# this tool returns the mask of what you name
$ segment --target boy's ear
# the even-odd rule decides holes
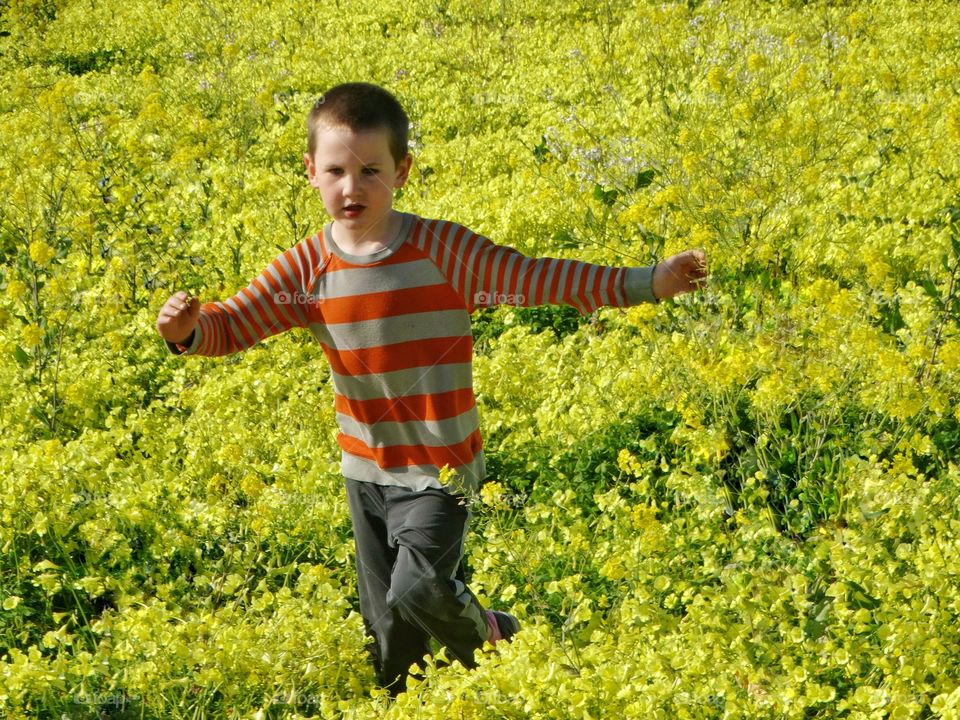
[[[303,157],[307,176],[312,187],[316,187],[316,169],[313,160],[309,154],[310,153],[305,153]]]
[[[408,153],[401,161],[397,168],[395,187],[402,187],[407,180],[412,166],[412,154]]]

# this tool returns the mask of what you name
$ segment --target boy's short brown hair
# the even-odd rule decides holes
[[[408,153],[409,119],[399,102],[390,92],[376,85],[363,82],[352,82],[338,85],[325,92],[315,103],[308,116],[307,124],[308,140],[308,152],[313,158],[316,148],[316,132],[319,125],[328,125],[334,127],[344,127],[356,132],[379,129],[387,130],[389,137],[388,143],[395,163],[399,164]]]

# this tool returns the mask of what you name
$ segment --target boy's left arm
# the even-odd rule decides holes
[[[437,249],[445,261],[442,266],[455,288],[460,291],[470,312],[477,308],[498,305],[532,306],[547,304],[569,304],[585,315],[602,306],[626,307],[644,302],[654,303],[697,288],[706,275],[705,254],[699,250],[688,250],[653,266],[635,267],[610,267],[571,259],[531,258],[508,246],[494,244],[488,239],[454,223],[443,223],[433,228],[441,240]]]

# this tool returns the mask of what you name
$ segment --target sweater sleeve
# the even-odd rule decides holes
[[[611,267],[571,259],[531,258],[508,246],[498,245],[458,224],[440,221],[428,221],[427,246],[438,265],[455,289],[461,293],[468,310],[497,305],[532,306],[547,304],[568,304],[587,315],[602,306],[626,307],[644,302],[659,303],[652,291],[652,278],[654,267]]]
[[[306,291],[311,285],[318,264],[318,253],[313,242],[306,240],[280,254],[246,287],[225,301],[207,302],[201,306],[197,325],[191,336],[179,344],[166,341],[167,348],[173,355],[191,355],[220,356],[239,352],[248,348],[261,340],[294,327],[304,327],[310,322],[308,309],[309,301]]]

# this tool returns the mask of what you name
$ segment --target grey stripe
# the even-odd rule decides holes
[[[396,398],[414,394],[437,393],[467,388],[472,388],[472,372],[471,363],[453,363],[411,368],[377,374],[354,377],[330,371],[336,392],[349,399],[360,400],[383,398]]]
[[[520,256],[517,252],[511,252],[507,250],[497,252],[497,260],[491,275],[491,281],[494,285],[493,292],[500,297],[514,293],[516,291],[508,285],[513,272],[513,267]],[[504,286],[500,287],[496,287],[499,266],[503,264],[506,255],[506,266],[503,275],[503,280]]]
[[[354,322],[323,325],[318,323],[309,325],[316,335],[323,335],[325,343],[340,350],[355,350],[418,340],[424,340],[439,337],[471,336],[469,317],[463,309],[415,313],[398,316],[387,321],[381,318]]]
[[[441,275],[449,265],[451,253],[453,252],[452,244],[456,233],[456,229],[452,223],[444,221],[438,228],[440,237],[442,241],[444,250],[441,258],[438,258],[438,262]]]
[[[571,285],[570,295],[568,296],[567,300],[572,302],[578,309],[582,310],[586,309],[578,294],[580,281],[584,266],[582,263],[577,263],[575,266],[574,276]]]
[[[248,301],[241,296],[236,295],[220,304],[231,309],[235,312],[231,315],[227,315],[230,331],[239,346],[246,348],[246,340],[236,331],[235,326],[239,321],[247,331],[247,334],[253,337],[255,341],[263,335],[259,330],[252,327],[243,314],[242,310],[249,307]]]
[[[535,261],[532,267],[532,276],[530,284],[530,295],[524,297],[520,304],[528,306],[533,305],[538,291],[538,284],[542,281],[541,277],[545,272],[550,260],[545,258]],[[522,292],[523,285],[522,283],[518,289],[518,292]]]
[[[303,293],[303,286],[289,288],[287,283],[279,272],[275,268],[269,267],[270,275],[276,280],[274,284],[292,293]],[[279,259],[280,264],[289,278],[295,283],[297,274],[291,263],[287,253],[283,253]],[[302,308],[296,305],[291,304],[285,310],[295,316],[294,319],[299,321],[294,324],[302,326],[306,324],[306,315]]]
[[[281,256],[281,262],[290,273],[290,277],[293,282],[299,282],[299,286],[297,289],[302,291],[305,276],[308,270],[304,267],[297,251],[296,245],[286,251]]]
[[[426,447],[443,447],[462,442],[479,427],[477,408],[473,407],[457,416],[440,420],[413,420],[404,422],[386,421],[369,424],[358,421],[350,416],[340,413],[336,414],[338,425],[343,433],[362,440],[369,447],[388,447],[398,445],[416,445]]]
[[[261,283],[267,288],[270,295],[266,297],[254,287],[250,288],[260,300],[262,307],[269,319],[274,331],[284,325],[302,326],[303,322],[290,314],[293,307],[289,304],[278,303],[274,293],[271,288],[272,284],[261,278]],[[267,272],[276,280],[273,284],[284,287],[278,272],[271,265]],[[287,296],[292,298],[293,292],[288,290]]]
[[[483,250],[486,239],[482,236],[468,233],[467,242],[474,241],[473,247],[466,261],[467,268],[465,284],[461,289],[461,293],[466,303],[469,305],[476,293],[482,277],[479,273],[480,270],[479,255]],[[467,248],[467,243],[463,246]]]
[[[608,267],[598,271],[599,278],[598,282],[599,288],[599,303],[604,306],[610,305],[610,297],[607,288],[607,284],[609,277],[610,270]]]
[[[557,286],[557,298],[558,302],[563,302],[566,283],[572,264],[569,260],[561,261],[561,268],[560,277]]]
[[[380,468],[373,462],[341,450],[341,471],[344,476],[355,480],[384,485],[404,487],[417,491],[429,488],[442,488],[438,480],[438,469],[433,466],[422,466],[416,465],[387,468]],[[452,469],[461,473],[462,477],[452,489],[457,492],[472,492],[479,488],[480,483],[485,477],[485,463],[483,452],[479,451],[470,463]]]
[[[594,301],[592,297],[592,292],[597,272],[597,267],[594,265],[589,265],[587,271],[586,288],[585,286],[584,294],[580,296],[584,307],[589,310],[592,309]]]
[[[275,302],[273,297],[266,296],[252,282],[245,290],[256,299],[251,301],[242,290],[220,304],[233,310],[242,325],[254,339],[254,343],[270,335],[279,333],[283,325],[272,311],[272,307],[279,307]],[[238,343],[242,345],[245,341],[231,327],[231,331]],[[262,308],[269,319],[265,325],[258,310]],[[230,325],[233,326],[236,322],[235,318],[230,317]],[[247,320],[246,314],[252,318],[252,322]]]
[[[314,293],[319,301],[328,298],[341,298],[378,292],[382,292],[434,285],[446,280],[430,259],[422,258],[412,261],[398,264],[355,269],[351,268],[333,271],[327,270],[318,281]]]

